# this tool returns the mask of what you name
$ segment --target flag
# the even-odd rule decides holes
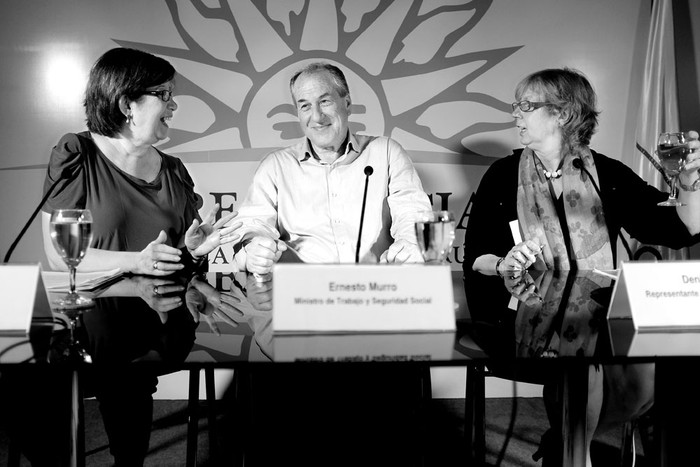
[[[663,173],[659,164],[654,157],[658,134],[665,131],[680,131],[676,77],[674,37],[672,0],[653,0],[651,17],[638,115],[635,137],[635,147],[632,151],[623,153],[623,161],[651,185],[663,191],[669,191],[668,179]],[[631,239],[630,246],[633,253],[656,250],[663,259],[687,259],[689,255],[688,249],[674,250],[665,247],[650,245],[643,245]]]

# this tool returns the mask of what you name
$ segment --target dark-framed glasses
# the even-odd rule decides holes
[[[520,109],[523,112],[530,112],[547,105],[555,105],[547,102],[534,102],[526,100],[522,100],[524,101],[514,102],[511,104],[514,112],[516,109]]]
[[[169,90],[162,90],[152,91],[144,90],[143,93],[146,94],[155,96],[159,97],[162,101],[167,102],[171,100],[173,95],[173,91]]]

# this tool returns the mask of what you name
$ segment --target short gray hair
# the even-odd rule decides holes
[[[311,75],[326,72],[330,75],[335,86],[336,90],[341,98],[349,97],[350,93],[346,78],[343,73],[338,67],[326,62],[315,62],[307,65],[298,71],[291,77],[289,85],[292,96],[294,98],[293,88],[298,78],[303,74],[307,74]]]

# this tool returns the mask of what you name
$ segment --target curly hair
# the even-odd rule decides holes
[[[542,100],[550,104],[544,107],[551,115],[560,115],[564,120],[562,127],[562,147],[567,148],[571,151],[580,146],[588,146],[598,124],[597,96],[594,90],[587,78],[580,71],[569,68],[540,70],[527,76],[516,87],[515,96],[518,101],[527,90],[535,91],[541,94]]]

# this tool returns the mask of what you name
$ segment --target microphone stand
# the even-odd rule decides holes
[[[361,238],[363,226],[367,195],[369,178],[373,172],[373,168],[370,166],[365,166],[364,172],[366,177],[365,182],[363,199],[361,211],[361,216],[359,228],[358,238],[356,250],[355,260],[356,264],[359,263],[359,259],[361,242]]]
[[[54,190],[58,183],[71,176],[71,171],[66,168],[62,172],[60,177],[52,184],[45,194],[25,225],[8,250],[4,258],[3,263],[4,264],[8,263],[13,252],[20,240],[26,232],[42,207],[46,202]]]

